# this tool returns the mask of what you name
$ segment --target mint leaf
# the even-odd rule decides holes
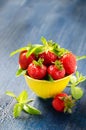
[[[79,75],[80,75],[78,71],[77,70],[75,74],[77,79],[79,79]]]
[[[18,53],[28,49],[28,47],[23,47],[21,48],[16,50],[10,53],[10,56],[13,56]]]
[[[6,95],[16,98],[16,96],[13,92],[7,91],[6,90]]]
[[[43,46],[39,45],[35,45],[31,47],[26,54],[27,59],[32,53],[33,53],[37,54],[43,51],[43,47],[42,49]]]
[[[27,104],[24,104],[23,109],[24,111],[30,114],[35,115],[40,115],[41,113],[38,109]]]
[[[20,116],[22,109],[22,105],[18,103],[14,105],[13,111],[13,115],[15,118],[19,116]]]
[[[47,45],[47,41],[46,38],[42,37],[41,36],[41,41],[45,47]]]
[[[74,84],[77,82],[77,77],[73,75],[72,77],[71,75],[70,81],[73,85]]]
[[[79,87],[71,86],[71,93],[74,99],[75,98],[77,100],[81,98],[83,95],[83,90]]]
[[[26,70],[20,69],[22,68],[19,68],[16,73],[17,78],[18,76],[26,74]]]
[[[54,48],[53,51],[58,57],[61,57],[65,54],[69,52],[67,49],[58,47],[59,48]]]
[[[38,46],[40,47],[37,47],[34,51],[34,52],[37,56],[38,54],[43,52],[44,51],[44,47],[41,45]]]
[[[53,81],[54,81],[52,77],[50,77],[52,76],[48,74],[48,80],[52,82]]]
[[[28,94],[26,90],[24,90],[24,92],[23,90],[17,98],[18,102],[21,103],[27,103],[28,99]]]
[[[86,59],[86,55],[82,56],[76,56],[77,61],[81,60]]]

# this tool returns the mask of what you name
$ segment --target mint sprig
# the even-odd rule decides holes
[[[71,76],[71,78],[68,86],[70,86],[71,90],[71,94],[73,97],[74,98],[77,100],[81,98],[83,95],[83,91],[78,85],[82,82],[86,80],[86,77],[82,75],[82,74],[77,71],[76,71],[75,75]]]
[[[20,116],[22,111],[24,111],[29,114],[36,115],[40,115],[41,113],[38,109],[28,104],[34,100],[32,99],[28,99],[28,94],[26,90],[24,90],[18,95],[20,96],[16,96],[13,92],[7,91],[6,94],[7,95],[12,97],[16,99],[16,103],[13,108],[13,116],[16,118]]]

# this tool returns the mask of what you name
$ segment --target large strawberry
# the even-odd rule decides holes
[[[52,52],[48,51],[46,51],[44,52],[40,54],[39,53],[39,58],[43,58],[44,60],[43,64],[48,66],[49,65],[56,61],[57,60],[57,56]]]
[[[19,64],[22,69],[27,69],[28,65],[34,60],[36,59],[34,54],[32,54],[28,57],[26,57],[26,55],[27,51],[25,50],[26,51],[22,51],[19,56]]]
[[[71,96],[69,96],[65,93],[59,93],[61,94],[57,94],[53,100],[52,103],[53,108],[57,111],[62,112],[66,112],[70,113],[73,111],[71,110],[72,108],[75,104],[75,100],[73,100]]]
[[[31,63],[29,65],[27,71],[28,75],[33,78],[38,79],[43,79],[46,75],[47,71],[47,67],[44,65],[43,65],[41,61],[43,60],[39,59],[40,60],[36,61],[35,60]]]
[[[63,78],[65,75],[65,70],[63,66],[60,61],[58,61],[56,60],[54,65],[50,65],[48,68],[48,70],[47,70],[49,75],[55,80]]]
[[[62,58],[60,60],[62,63],[64,67],[67,74],[69,75],[75,72],[76,71],[76,67],[77,63],[76,62],[76,58],[74,54],[70,52],[71,53],[68,53],[64,54]]]

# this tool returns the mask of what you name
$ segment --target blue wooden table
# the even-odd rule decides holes
[[[40,43],[40,39],[42,35],[43,36],[54,41],[58,42],[61,46],[66,48],[68,49],[77,55],[86,55],[86,0],[31,0],[0,0],[0,130],[86,130],[86,82],[82,83],[81,86],[84,91],[84,94],[81,100],[78,101],[74,110],[72,114],[70,115],[57,112],[51,107],[51,101],[49,100],[43,100],[39,98],[29,89],[28,88],[23,77],[24,76],[22,76],[18,78],[15,76],[16,71],[18,67],[18,55],[15,56],[11,58],[10,56],[9,56],[11,52],[21,47],[25,46],[28,42],[35,43]],[[5,91],[9,90],[13,92],[17,95],[23,90],[27,90],[29,94],[29,98],[34,98],[35,101],[31,104],[43,112],[41,116],[34,116],[23,113],[22,114],[20,118],[14,119],[12,115],[12,110],[14,103],[15,105],[15,100],[5,95]],[[84,75],[86,75],[86,60],[83,60],[78,62],[78,70]]]

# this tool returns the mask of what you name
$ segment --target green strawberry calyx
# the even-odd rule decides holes
[[[75,100],[71,98],[73,97],[70,95],[69,96],[61,97],[58,98],[64,102],[64,114],[66,112],[71,114],[72,113],[72,109],[74,105],[75,107]]]
[[[60,70],[63,70],[63,66],[61,62],[58,60],[57,59],[54,63],[56,67]]]
[[[33,59],[33,64],[37,65],[35,66],[40,66],[40,68],[43,64],[44,59],[43,58],[39,58],[38,61],[34,60]]]

